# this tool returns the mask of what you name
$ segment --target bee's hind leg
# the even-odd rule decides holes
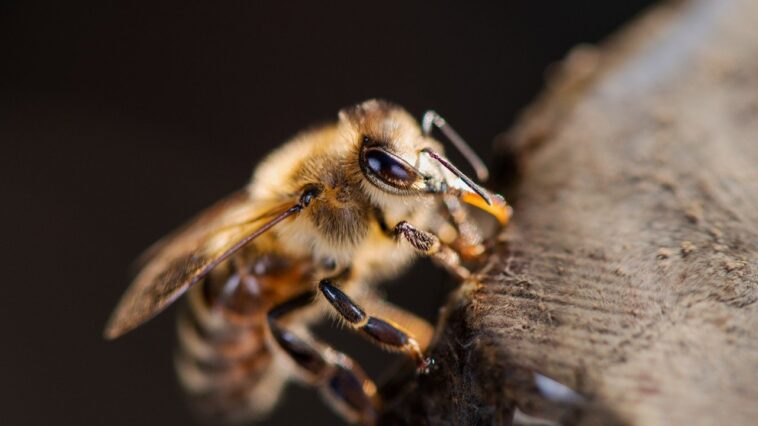
[[[354,361],[346,355],[332,349],[322,343],[306,337],[299,336],[280,324],[282,317],[312,303],[316,291],[307,291],[271,309],[268,314],[268,325],[274,340],[302,371],[307,381],[318,387],[326,400],[336,411],[349,421],[370,425],[375,423],[379,401],[374,384]]]
[[[331,305],[346,323],[364,334],[378,344],[387,349],[406,353],[412,357],[416,363],[419,371],[426,372],[430,365],[430,360],[424,357],[422,346],[414,335],[390,321],[366,313],[366,311],[343,292],[328,279],[324,279],[319,284],[319,289]]]

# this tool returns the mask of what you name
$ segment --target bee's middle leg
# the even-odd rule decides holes
[[[268,324],[274,340],[305,374],[311,383],[318,386],[325,398],[335,410],[349,421],[365,424],[374,424],[379,401],[374,384],[354,361],[346,355],[336,351],[319,342],[301,337],[280,324],[281,317],[312,304],[316,291],[307,291],[271,309],[268,314]]]
[[[331,305],[346,323],[364,334],[380,345],[390,350],[408,353],[416,362],[418,370],[423,372],[428,369],[430,361],[424,357],[422,348],[415,336],[391,321],[367,314],[365,310],[329,280],[324,278],[319,284],[319,289]]]

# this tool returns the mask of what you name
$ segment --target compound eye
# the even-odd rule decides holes
[[[411,186],[418,178],[418,174],[407,164],[401,159],[382,149],[374,148],[370,148],[365,151],[365,166],[371,173],[383,181],[393,186],[402,188]]]

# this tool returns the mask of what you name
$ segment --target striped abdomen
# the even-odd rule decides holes
[[[215,421],[238,421],[265,414],[273,407],[287,378],[287,373],[273,358],[266,341],[266,316],[269,309],[302,287],[302,273],[289,268],[260,268],[260,260],[257,268],[251,267],[244,273],[229,271],[233,267],[221,268],[188,292],[186,305],[179,314],[177,327],[179,347],[175,359],[178,378],[191,400],[191,404],[202,416]]]

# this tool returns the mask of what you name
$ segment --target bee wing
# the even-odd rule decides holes
[[[210,208],[173,234],[153,245],[141,259],[142,268],[117,305],[104,330],[104,338],[113,339],[135,328],[159,313],[222,262],[281,221],[299,212],[301,206],[295,199],[266,206],[256,205],[244,193],[233,195]]]

